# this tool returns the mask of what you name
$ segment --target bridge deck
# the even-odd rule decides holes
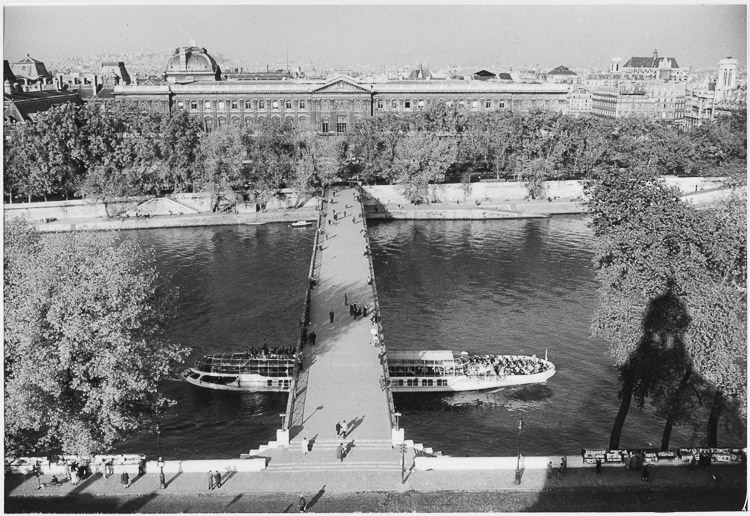
[[[371,313],[356,320],[349,314],[349,306],[345,305],[345,293],[349,303],[374,306],[373,288],[367,282],[370,271],[369,257],[364,253],[367,241],[364,231],[361,203],[356,200],[356,190],[351,188],[334,190],[329,188],[324,206],[323,226],[314,271],[316,286],[311,290],[310,322],[308,332],[313,331],[317,334],[316,345],[305,345],[303,365],[293,406],[290,433],[292,449],[305,438],[313,442],[312,449],[332,448],[326,458],[334,456],[337,439],[335,425],[343,420],[348,421],[350,430],[345,442],[354,441],[359,453],[352,455],[377,457],[373,448],[390,449],[391,433],[391,419],[387,392],[382,388],[381,377],[383,370],[379,357],[380,346],[373,344]],[[334,322],[330,322],[329,311],[334,311]],[[361,453],[370,448],[371,453]]]

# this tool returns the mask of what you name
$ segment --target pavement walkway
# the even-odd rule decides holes
[[[313,468],[336,458],[336,449],[341,443],[347,448],[346,461],[386,468],[396,466],[400,456],[391,448],[391,419],[387,393],[381,381],[383,369],[379,356],[380,346],[373,344],[372,330],[377,328],[368,315],[355,319],[349,313],[350,304],[355,303],[372,308],[375,304],[374,291],[368,280],[371,272],[367,239],[361,204],[355,197],[357,192],[354,188],[327,189],[328,194],[323,209],[323,226],[319,238],[320,248],[317,254],[313,273],[316,283],[310,294],[310,325],[307,330],[316,334],[316,344],[305,346],[303,353],[303,367],[297,387],[290,430],[290,449]],[[274,470],[288,462],[290,454],[282,450],[268,450],[262,454],[269,458],[269,470]],[[345,421],[349,429],[345,439],[337,438],[335,424]],[[318,453],[302,454],[302,438],[308,439],[310,449]]]

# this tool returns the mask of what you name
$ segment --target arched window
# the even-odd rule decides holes
[[[383,110],[384,108],[384,102],[382,99],[378,99],[376,105],[378,110]]]
[[[274,100],[276,101],[272,101],[272,110],[274,111],[278,111],[279,109],[279,101],[278,101]]]
[[[285,103],[285,109],[287,110],[291,110],[292,108],[292,101],[290,100],[286,100]]]
[[[266,108],[266,104],[264,100],[259,100],[258,103],[258,109],[261,110],[265,110]]]
[[[254,122],[252,117],[245,117],[244,121],[246,126],[250,126],[254,125]]]
[[[181,110],[184,109],[184,102],[182,101],[178,101],[176,105],[177,105],[177,108]]]
[[[285,122],[291,124],[295,123],[294,122],[294,118],[290,116],[289,116],[285,118]]]
[[[306,101],[304,100],[299,100],[299,109],[302,110],[306,110]]]
[[[226,125],[226,118],[224,117],[219,117],[218,120],[218,127],[222,127]]]
[[[299,124],[302,125],[306,124],[308,121],[307,117],[303,116],[299,117]]]
[[[226,109],[225,102],[224,100],[219,100],[217,104],[217,109],[220,110],[224,110]]]
[[[425,100],[419,100],[417,104],[418,109],[420,110],[424,110],[425,106]]]
[[[245,104],[245,110],[252,110],[252,101],[250,100],[245,100],[244,106]]]
[[[208,117],[204,119],[204,127],[205,131],[210,132],[213,128],[213,119]]]
[[[391,101],[391,109],[395,109],[394,110],[398,108],[398,101],[394,99],[392,100]]]
[[[231,119],[232,125],[237,127],[241,125],[241,120],[239,117],[233,116]]]
[[[193,111],[197,111],[198,109],[198,105],[197,101],[194,100],[190,102],[190,110]]]
[[[205,110],[210,110],[212,109],[212,105],[211,101],[207,100],[203,102],[204,111]]]
[[[238,110],[238,101],[234,100],[232,101],[231,102],[231,110],[235,111]]]

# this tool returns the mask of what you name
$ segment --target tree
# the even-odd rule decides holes
[[[595,265],[600,286],[600,301],[592,323],[593,333],[610,341],[610,352],[621,375],[621,405],[610,437],[610,448],[618,448],[622,427],[633,395],[641,403],[649,396],[666,422],[662,445],[668,445],[672,424],[692,416],[690,392],[705,382],[736,400],[746,399],[746,386],[741,374],[746,358],[746,267],[746,251],[744,203],[740,198],[710,210],[698,210],[680,200],[678,192],[658,179],[652,168],[613,170],[587,185],[595,237]],[[684,306],[684,324],[670,323],[669,311],[648,309],[660,299],[674,299],[673,305]],[[667,328],[657,340],[655,328]],[[730,216],[739,222],[729,222]]]
[[[196,171],[197,155],[200,144],[201,129],[197,122],[185,111],[181,110],[169,117],[161,120],[160,134],[161,138],[159,143],[163,164],[159,176],[162,186],[170,186],[173,192],[184,192],[192,190],[194,186]]]
[[[159,411],[169,402],[158,390],[159,384],[169,376],[170,364],[182,361],[188,351],[164,341],[164,328],[170,314],[172,294],[159,279],[153,264],[153,254],[143,251],[131,240],[121,241],[115,233],[78,233],[40,237],[27,221],[12,218],[6,223],[4,264],[5,368],[5,452],[15,455],[61,449],[65,453],[88,455],[108,450],[113,443],[152,428]]]
[[[234,204],[234,190],[241,189],[247,180],[247,170],[243,162],[247,153],[248,135],[242,128],[234,126],[225,126],[202,136],[198,158],[201,173],[198,184],[199,190],[212,193],[214,211],[222,199],[230,199],[230,204]]]
[[[397,143],[396,158],[393,169],[393,176],[396,182],[402,184],[404,196],[413,203],[423,202],[428,196],[428,184],[441,181],[450,165],[455,162],[456,152],[455,142],[451,139],[439,137],[432,133],[419,133],[411,133]]]

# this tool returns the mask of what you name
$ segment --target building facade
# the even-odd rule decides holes
[[[479,81],[469,80],[404,80],[380,82],[359,80],[343,75],[326,81],[304,79],[264,81],[224,77],[213,59],[197,47],[186,47],[177,51],[167,64],[164,83],[156,85],[119,85],[114,88],[115,100],[138,103],[144,111],[171,113],[177,110],[184,110],[197,119],[206,131],[229,124],[252,126],[268,119],[308,126],[322,134],[343,133],[352,129],[358,118],[390,113],[408,113],[423,110],[436,103],[443,103],[474,112],[502,110],[525,111],[536,109],[563,111],[567,103],[567,86],[551,84],[519,84],[488,80]],[[190,63],[197,63],[195,71],[190,67]]]
[[[591,112],[595,115],[610,118],[641,117],[681,124],[685,116],[685,85],[681,83],[644,83],[632,85],[622,85],[609,88],[600,88],[591,92]]]

